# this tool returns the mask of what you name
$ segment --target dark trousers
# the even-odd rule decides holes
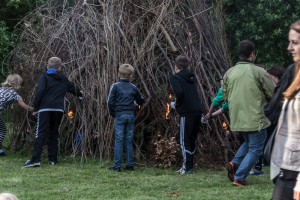
[[[0,150],[2,147],[2,143],[6,134],[7,130],[5,123],[2,116],[2,114],[0,111]]]
[[[35,135],[33,152],[32,159],[33,162],[40,162],[41,158],[41,156],[46,137],[48,137],[48,157],[49,161],[56,162],[57,162],[58,146],[58,142],[59,134],[58,130],[62,119],[63,113],[64,112],[48,111],[44,111],[46,112],[41,112],[37,114],[37,125]]]
[[[272,200],[292,200],[293,198],[293,189],[296,183],[296,180],[299,172],[281,169],[280,173],[276,182],[275,188],[274,188]]]
[[[183,159],[182,169],[183,168],[187,170],[191,170],[193,167],[193,161],[195,150],[195,144],[199,130],[201,123],[201,117],[201,115],[197,116],[180,117],[180,142]]]

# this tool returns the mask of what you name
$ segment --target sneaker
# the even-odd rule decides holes
[[[130,171],[135,171],[134,167],[132,166],[127,166],[126,165],[125,170]]]
[[[120,167],[116,167],[112,166],[113,167],[109,167],[109,170],[119,172],[121,172],[121,168]]]
[[[23,168],[39,167],[40,167],[40,162],[32,162],[31,160],[27,160],[24,164]]]
[[[234,185],[232,186],[246,186],[247,184],[248,183],[244,180],[234,180],[232,184]]]
[[[256,176],[260,176],[264,174],[265,173],[261,170],[253,169],[251,169],[249,173],[249,175]]]
[[[52,161],[48,161],[48,165],[56,165],[57,163]]]
[[[228,178],[232,183],[234,180],[234,176],[237,169],[237,165],[232,162],[229,162],[226,167],[226,168],[228,172]]]
[[[177,171],[176,172],[177,174],[184,175],[191,174],[191,171],[189,170],[187,170],[183,168],[182,168]]]
[[[0,154],[0,157],[5,157],[6,155],[6,154],[3,150]]]

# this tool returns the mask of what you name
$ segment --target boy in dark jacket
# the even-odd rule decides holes
[[[33,154],[31,160],[27,160],[22,168],[39,167],[41,158],[42,151],[46,136],[48,136],[48,165],[56,165],[58,161],[57,157],[58,151],[58,142],[59,134],[58,130],[63,116],[64,110],[64,98],[67,92],[69,92],[79,97],[82,97],[82,92],[78,89],[61,73],[62,67],[62,62],[60,58],[56,57],[53,57],[49,59],[47,67],[47,72],[42,75],[39,80],[35,95],[35,98],[33,102],[34,111],[37,113],[37,124],[34,141]]]
[[[114,165],[108,169],[119,172],[121,171],[123,152],[123,146],[125,146],[127,163],[126,164],[125,170],[134,171],[134,165],[133,148],[132,144],[134,129],[134,120],[135,118],[134,113],[136,105],[140,105],[144,103],[144,99],[140,93],[138,89],[134,84],[130,83],[130,81],[134,72],[134,68],[128,64],[124,64],[119,67],[119,72],[120,80],[112,85],[110,88],[107,101],[108,107],[109,112],[112,117],[114,117],[115,133],[114,158]]]
[[[175,59],[175,73],[170,79],[171,85],[176,96],[175,109],[179,113],[180,117],[180,142],[182,153],[183,159],[183,163],[181,169],[177,171],[181,175],[190,173],[190,171],[193,167],[193,159],[195,151],[195,143],[201,122],[201,115],[203,111],[202,107],[201,107],[199,95],[197,89],[197,82],[194,75],[187,70],[190,64],[190,60],[186,57],[181,55]]]

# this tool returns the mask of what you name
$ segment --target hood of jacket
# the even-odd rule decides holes
[[[54,79],[58,80],[62,80],[64,76],[62,76],[64,75],[55,69],[51,68],[47,70],[46,75]]]
[[[189,83],[194,83],[195,81],[195,75],[188,71],[188,70],[185,69],[175,74],[184,79]]]

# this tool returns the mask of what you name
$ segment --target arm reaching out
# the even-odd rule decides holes
[[[20,98],[18,101],[18,104],[23,108],[31,112],[35,109],[34,108],[28,105]]]

